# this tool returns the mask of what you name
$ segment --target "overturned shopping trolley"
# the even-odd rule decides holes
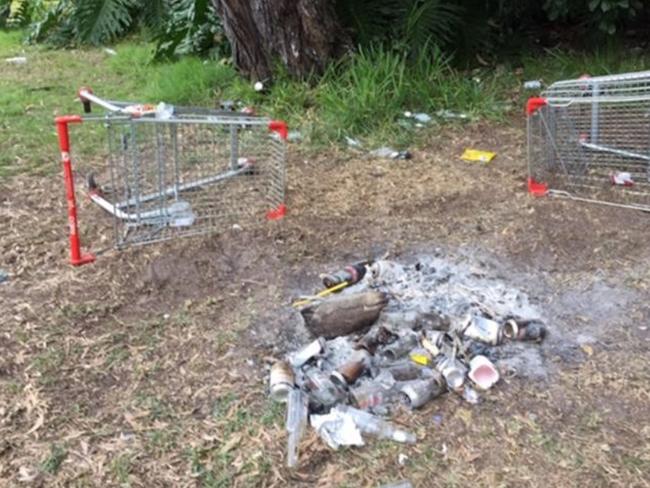
[[[240,222],[247,217],[277,219],[284,215],[285,160],[286,124],[240,112],[194,108],[174,107],[163,104],[155,106],[102,100],[89,90],[80,90],[80,97],[88,113],[92,102],[107,110],[103,115],[70,116],[58,117],[56,121],[66,184],[70,233],[71,263],[77,265],[92,261],[94,256],[81,254],[78,231],[77,210],[70,152],[69,123],[101,123],[106,130],[108,142],[107,162],[86,175],[88,196],[113,219],[115,246],[119,248],[211,232]]]
[[[546,89],[540,97],[532,98],[527,103],[528,127],[528,139],[529,191],[535,195],[551,194],[575,199],[650,211],[650,71],[634,73],[596,77],[586,77],[556,82]]]

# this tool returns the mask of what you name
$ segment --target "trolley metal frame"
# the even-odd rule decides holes
[[[286,211],[284,200],[287,127],[285,123],[244,113],[196,108],[174,107],[163,104],[156,106],[104,100],[88,89],[82,89],[78,94],[88,114],[93,103],[107,110],[103,115],[65,116],[55,118],[59,141],[67,198],[71,264],[79,265],[94,261],[94,255],[81,253],[81,249],[70,144],[70,125],[84,122],[104,124],[108,138],[108,163],[86,177],[89,198],[112,217],[117,248],[200,234],[222,229],[224,224],[236,223],[245,217],[266,213],[268,219],[281,219]]]
[[[529,99],[527,105],[527,119],[529,190],[533,195],[548,195],[568,197],[573,199],[642,210],[650,210],[650,71],[595,77],[585,77],[553,83],[540,96]]]

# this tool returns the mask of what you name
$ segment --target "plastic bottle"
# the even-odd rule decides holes
[[[294,389],[289,393],[287,405],[286,428],[288,433],[287,450],[287,466],[293,468],[297,466],[298,462],[298,448],[307,422],[308,408],[306,398],[301,389]]]
[[[416,437],[413,433],[396,428],[393,424],[381,418],[364,411],[345,405],[340,405],[335,407],[341,412],[350,416],[354,421],[361,432],[373,435],[381,439],[387,439],[403,443],[416,443]]]

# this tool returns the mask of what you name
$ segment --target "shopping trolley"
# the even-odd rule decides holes
[[[95,256],[81,253],[77,208],[70,150],[69,124],[100,123],[106,130],[108,149],[107,161],[97,171],[87,174],[86,185],[89,198],[112,219],[115,247],[120,248],[217,231],[227,225],[239,224],[248,217],[278,219],[285,214],[284,198],[287,127],[285,123],[243,112],[171,106],[162,103],[157,106],[104,100],[87,88],[78,92],[87,115],[56,117],[56,123],[66,186],[71,262],[78,265],[93,261]],[[91,103],[102,107],[106,112],[98,115],[91,114]]]
[[[594,77],[584,76],[578,79],[559,81],[551,85],[538,97],[531,98],[527,103],[528,135],[529,192],[539,195],[548,194],[601,203],[650,211],[650,71]]]

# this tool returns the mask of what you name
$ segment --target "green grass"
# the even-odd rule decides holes
[[[50,447],[50,452],[46,459],[42,462],[41,466],[43,471],[49,474],[56,474],[59,470],[63,462],[66,458],[68,454],[66,450],[61,446],[53,443]]]
[[[302,82],[292,80],[280,70],[274,84],[265,94],[256,93],[249,82],[239,77],[230,64],[187,57],[175,62],[152,63],[152,46],[135,37],[113,46],[118,55],[112,56],[101,49],[52,50],[39,46],[23,46],[21,31],[0,31],[0,59],[21,55],[28,57],[26,65],[5,65],[0,76],[0,128],[5,136],[0,141],[0,177],[21,173],[52,174],[58,171],[58,151],[53,119],[57,114],[80,113],[81,107],[75,95],[79,87],[88,85],[99,95],[114,99],[216,107],[221,100],[234,100],[257,108],[259,113],[286,120],[291,128],[300,130],[309,147],[319,148],[328,144],[341,142],[347,136],[360,139],[370,147],[389,144],[401,147],[417,143],[419,136],[436,129],[418,130],[400,123],[401,114],[406,110],[434,114],[441,110],[461,111],[474,119],[502,120],[509,114],[518,114],[526,96],[520,88],[524,80],[541,79],[546,83],[587,73],[592,75],[646,69],[650,64],[650,55],[641,53],[630,56],[619,46],[611,45],[587,54],[548,49],[540,55],[528,55],[497,67],[466,71],[453,70],[439,53],[410,61],[402,53],[371,47],[331,65],[323,77]],[[104,130],[99,124],[84,124],[72,142],[87,158],[101,158],[106,154]]]
[[[119,482],[121,486],[130,486],[129,481],[129,476],[133,467],[133,463],[132,456],[126,452],[125,454],[121,454],[112,460],[110,466],[110,470],[115,479]]]

